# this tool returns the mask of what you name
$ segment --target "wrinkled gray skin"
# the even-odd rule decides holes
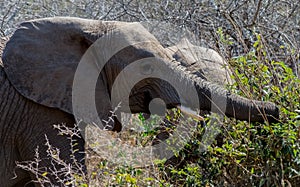
[[[40,167],[48,167],[50,162],[46,160],[46,149],[47,151],[45,136],[49,137],[50,143],[55,147],[59,147],[61,150],[61,158],[70,160],[70,142],[66,137],[57,135],[58,131],[53,128],[53,124],[59,124],[63,123],[70,127],[73,127],[75,122],[72,115],[60,110],[41,105],[22,96],[13,86],[8,79],[1,62],[0,71],[0,93],[1,97],[0,104],[0,155],[0,184],[5,187],[14,186],[34,186],[33,183],[29,183],[34,177],[28,173],[20,169],[16,168],[16,162],[33,160],[37,146],[39,147],[40,158],[43,158]],[[82,153],[84,142],[82,139],[78,139],[79,144],[78,148]],[[5,40],[1,38],[0,53],[2,56],[2,51]],[[79,154],[75,156],[79,159],[83,159],[83,155]]]
[[[59,124],[64,123],[71,127],[74,126],[75,121],[72,111],[72,81],[78,63],[89,46],[105,33],[127,23],[117,22],[105,22],[72,18],[48,18],[22,23],[6,45],[3,55],[3,64],[0,68],[0,99],[0,186],[23,186],[34,178],[27,173],[15,167],[17,161],[34,160],[35,150],[38,145],[41,160],[41,166],[50,169],[51,165],[47,159],[45,141],[46,134],[51,144],[61,150],[61,158],[70,162],[70,143],[67,137],[57,135],[57,130],[53,129],[53,124]],[[211,110],[210,98],[212,93],[221,98],[225,99],[227,103],[225,115],[239,119],[262,123],[266,118],[270,123],[279,116],[278,108],[272,103],[248,100],[237,95],[231,94],[219,85],[208,82],[198,75],[190,72],[182,72],[185,68],[181,63],[172,61],[172,54],[162,47],[153,38],[153,43],[141,45],[131,46],[121,51],[112,58],[101,74],[98,85],[96,102],[99,102],[98,109],[101,118],[106,118],[111,110],[109,106],[110,89],[116,76],[127,64],[141,58],[156,56],[164,59],[176,80],[186,91],[186,104],[192,108],[196,107],[193,101],[189,101],[189,88],[195,86],[198,93],[201,110]],[[147,113],[149,101],[155,97],[159,97],[165,100],[170,108],[180,104],[176,93],[166,84],[158,80],[148,80],[141,83],[134,88],[130,97],[130,106],[133,113],[143,112]],[[83,150],[84,146],[83,140],[79,139],[78,149]],[[120,131],[120,124],[116,123],[112,130]],[[145,33],[145,37],[150,34]],[[82,158],[82,154],[77,157]],[[139,35],[136,37],[144,37]]]
[[[223,86],[233,84],[234,80],[232,80],[231,76],[231,72],[228,64],[217,52],[211,49],[206,48],[194,45],[187,39],[183,38],[178,44],[166,48],[166,51],[169,52],[172,57],[183,66],[192,74],[196,75],[207,81],[218,84],[218,85]]]

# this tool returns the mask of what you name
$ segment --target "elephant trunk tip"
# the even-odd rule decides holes
[[[279,109],[274,103],[270,102],[266,102],[258,101],[260,103],[256,104],[254,103],[255,106],[254,106],[257,111],[258,109],[258,111],[262,117],[262,121],[266,121],[270,123],[274,123],[279,122],[279,113],[280,115]],[[260,106],[262,107],[259,107]]]
[[[233,117],[239,120],[243,120],[251,122],[265,122],[274,123],[279,122],[279,109],[274,103],[270,102],[251,100],[245,98],[237,97],[240,99],[233,98],[229,98],[228,103],[227,101],[226,114],[228,116]]]

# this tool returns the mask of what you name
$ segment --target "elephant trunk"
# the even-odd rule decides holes
[[[195,109],[199,108],[195,103],[197,103],[190,96],[193,88],[197,92],[199,100],[200,110],[206,110],[222,114],[224,114],[229,117],[233,117],[239,120],[246,120],[252,122],[264,122],[262,121],[275,122],[279,117],[279,109],[274,103],[254,100],[248,99],[235,94],[231,93],[224,88],[216,84],[206,81],[195,75],[187,73],[185,73],[185,78],[181,79],[181,84],[182,83],[185,84],[185,88],[186,92],[185,96],[183,96],[187,105]]]
[[[244,120],[248,120],[252,122],[261,122],[266,121],[271,122],[269,123],[276,122],[279,118],[279,110],[277,106],[273,103],[247,99],[237,95],[229,95],[227,98],[227,103],[226,108],[225,115],[232,117],[234,117],[237,119]]]

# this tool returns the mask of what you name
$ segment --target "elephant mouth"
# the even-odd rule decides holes
[[[194,110],[179,103],[175,103],[177,104],[167,104],[166,107],[167,110],[170,110],[175,108],[179,110],[184,116],[191,117],[193,119],[200,121],[204,121],[204,118],[201,116]],[[148,114],[152,113],[148,110],[144,110],[146,111],[138,111],[144,113],[144,114]],[[135,105],[131,105],[131,107],[137,106]],[[132,112],[135,110],[131,110],[131,112],[135,113],[137,112]],[[164,113],[167,111],[163,112]]]
[[[152,95],[151,92],[147,91],[141,91],[139,92],[134,92],[130,94],[129,99],[130,112],[134,113],[138,113],[141,112],[145,114],[156,114],[157,112],[157,111],[152,113],[151,109],[149,108],[154,108],[158,109],[158,112],[160,115],[164,115],[166,111],[164,110],[170,110],[175,108],[179,110],[183,115],[199,121],[204,121],[204,118],[199,115],[196,111],[190,108],[185,105],[185,101],[180,102],[178,97],[175,97],[178,95],[168,95],[164,97],[159,97],[159,95]],[[150,104],[153,100],[153,99],[157,99],[158,98],[160,102],[154,102],[154,107],[151,107]],[[144,107],[147,106],[149,107]]]

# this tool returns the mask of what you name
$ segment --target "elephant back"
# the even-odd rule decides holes
[[[233,79],[231,77],[231,72],[228,63],[214,50],[198,46],[191,44],[185,37],[177,44],[173,46],[166,48],[168,52],[172,55],[175,60],[180,62],[184,66],[192,73],[197,74],[197,76],[201,77],[206,80],[212,82],[216,83],[222,86],[233,83]]]

